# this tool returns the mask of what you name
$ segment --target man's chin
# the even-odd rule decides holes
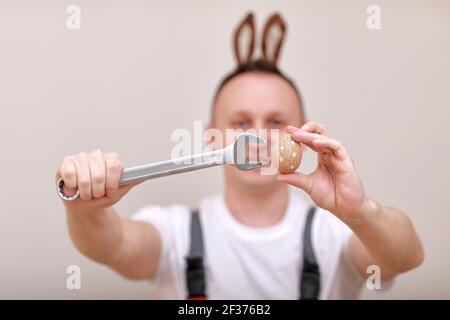
[[[238,177],[236,177],[238,181],[242,183],[244,186],[248,186],[250,188],[264,189],[276,187],[275,186],[280,183],[277,179],[275,175],[262,174],[260,169],[256,169],[250,171],[244,172],[240,172]]]

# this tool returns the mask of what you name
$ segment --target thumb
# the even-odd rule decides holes
[[[293,173],[291,174],[280,174],[277,176],[278,180],[289,184],[297,187],[303,190],[309,194],[312,187],[312,178],[310,175],[306,175],[299,173]]]
[[[118,190],[111,196],[106,196],[102,198],[97,199],[96,198],[92,204],[94,207],[98,207],[102,208],[111,206],[113,205],[122,199],[130,190],[142,182],[136,182],[134,183],[129,184],[122,186],[120,186]]]
[[[124,196],[133,188],[139,184],[143,182],[142,181],[140,182],[136,182],[124,185],[119,187],[119,189],[110,196],[106,196],[102,198],[98,199],[95,200],[99,206],[108,205],[108,206],[115,203],[121,199]]]
[[[142,183],[144,181],[138,181],[140,182],[136,182],[119,187],[119,190],[118,188],[117,192],[119,195],[121,197],[128,193],[131,189]]]

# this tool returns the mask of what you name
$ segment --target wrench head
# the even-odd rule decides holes
[[[258,160],[249,160],[249,151],[248,144],[265,144],[265,140],[253,134],[249,133],[241,133],[236,139],[233,145],[233,158],[234,166],[241,170],[250,170],[254,169],[259,168],[267,164]]]

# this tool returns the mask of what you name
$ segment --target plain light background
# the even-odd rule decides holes
[[[55,192],[54,174],[62,158],[67,155],[96,148],[120,153],[127,166],[167,159],[174,144],[169,138],[175,128],[193,129],[193,121],[208,119],[211,97],[219,79],[234,66],[231,44],[232,31],[248,9],[255,10],[259,28],[273,10],[280,11],[288,23],[288,32],[280,62],[281,68],[294,78],[301,89],[309,118],[324,123],[334,137],[344,142],[354,159],[368,195],[385,204],[399,207],[409,214],[423,241],[426,251],[426,261],[420,268],[399,277],[391,290],[382,294],[365,290],[363,298],[450,298],[450,175],[449,171],[450,155],[450,2],[444,1],[188,1],[8,1],[0,2],[0,117],[1,161],[0,201],[0,298],[148,298],[148,283],[124,280],[110,270],[83,257],[75,249],[68,236],[63,206]],[[202,197],[222,191],[223,182],[220,167],[146,182],[135,189],[117,207],[123,216],[130,216],[141,206],[152,203],[159,204],[182,203],[195,206]],[[66,267],[79,264],[82,271],[82,291],[66,290]],[[81,30],[71,31],[66,28],[66,9],[71,3],[81,7]],[[368,30],[366,8],[373,4],[380,6],[382,17],[381,30]],[[314,157],[309,153],[302,168],[306,171],[313,169]]]

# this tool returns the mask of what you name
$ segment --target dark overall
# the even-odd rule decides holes
[[[190,240],[190,249],[189,254],[186,258],[186,276],[188,295],[188,299],[197,300],[202,300],[207,299],[206,291],[205,272],[203,262],[203,255],[204,257],[202,230],[198,210],[191,211]],[[316,207],[311,207],[308,211],[303,232],[303,268],[301,272],[299,288],[299,299],[305,299],[314,300],[318,299],[320,290],[320,273],[318,264],[315,257],[312,245],[311,227],[315,212]]]

